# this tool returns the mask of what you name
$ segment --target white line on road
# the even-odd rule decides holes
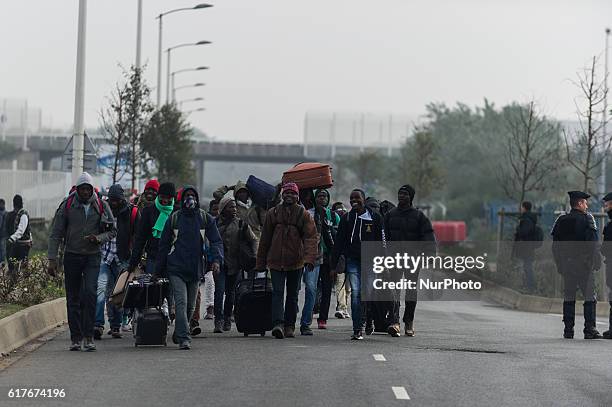
[[[403,386],[393,386],[392,389],[397,400],[410,400],[410,398],[406,390]]]
[[[379,361],[386,361],[386,357],[385,359],[384,355],[380,354],[374,354],[372,355],[374,359],[374,360]]]

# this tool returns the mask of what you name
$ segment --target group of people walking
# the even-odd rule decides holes
[[[272,287],[272,335],[278,339],[295,337],[297,322],[300,335],[312,336],[313,314],[318,313],[317,329],[327,329],[332,293],[335,287],[337,302],[335,317],[349,318],[349,300],[353,323],[352,340],[363,340],[364,325],[367,334],[372,333],[367,304],[361,297],[361,242],[410,239],[435,242],[431,223],[424,214],[412,205],[415,192],[409,184],[399,188],[397,208],[388,205],[382,206],[359,189],[351,191],[349,212],[340,201],[332,205],[328,189],[301,189],[294,183],[279,185],[274,199],[264,207],[252,201],[246,184],[239,182],[232,186],[222,186],[214,193],[207,210],[202,208],[198,192],[192,185],[177,189],[173,183],[150,180],[139,197],[130,202],[120,184],[112,185],[105,195],[98,192],[90,175],[84,172],[56,211],[49,239],[48,256],[48,272],[55,275],[58,265],[58,256],[62,247],[69,326],[72,350],[96,351],[95,339],[103,338],[106,314],[110,326],[109,335],[119,339],[129,328],[130,310],[119,309],[108,300],[122,271],[132,272],[139,267],[154,280],[169,278],[171,295],[167,298],[168,317],[175,325],[172,339],[182,349],[190,349],[192,336],[200,335],[200,308],[206,308],[206,317],[214,319],[214,333],[231,331],[237,282],[248,272],[266,271],[270,276]],[[414,336],[415,297],[407,298],[403,321],[406,335]],[[399,306],[388,312],[388,334],[400,337]],[[303,283],[305,299],[298,322],[298,295]],[[202,282],[205,289],[202,297],[200,288]]]

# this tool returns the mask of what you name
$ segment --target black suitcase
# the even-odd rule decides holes
[[[266,332],[272,330],[272,287],[271,280],[267,273],[259,273],[251,272],[243,274],[242,278],[237,284],[234,316],[237,330],[247,336],[250,334],[259,334],[264,337]]]
[[[161,279],[155,282],[145,281],[136,281],[128,285],[128,289],[126,295],[126,300],[131,297],[136,305],[135,318],[135,323],[133,327],[135,342],[135,347],[142,345],[150,345],[167,346],[168,319],[163,313],[161,308],[163,301],[169,290],[169,281],[165,279]],[[130,297],[130,289],[133,293]],[[142,306],[138,306],[141,304],[142,299]]]

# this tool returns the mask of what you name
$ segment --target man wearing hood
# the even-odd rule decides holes
[[[172,340],[179,344],[179,348],[186,350],[191,349],[190,321],[194,310],[199,283],[205,269],[204,258],[207,254],[204,245],[208,239],[213,272],[218,274],[223,260],[223,244],[214,219],[199,206],[199,195],[193,186],[187,186],[182,190],[181,201],[181,209],[172,214],[164,226],[159,244],[156,269],[156,274],[170,279],[176,312],[175,332]]]
[[[328,208],[330,200],[330,193],[325,189],[320,189],[315,192],[315,207],[308,210],[314,220],[317,231],[320,237],[318,249],[318,257],[313,271],[309,273],[304,273],[305,293],[305,300],[302,312],[300,330],[302,335],[313,335],[311,327],[313,310],[317,293],[317,284],[320,279],[321,301],[317,323],[319,329],[326,329],[331,298],[332,287],[334,279],[331,273],[330,264],[330,258],[334,245],[338,223],[340,218]]]
[[[602,255],[605,256],[606,270],[606,283],[608,290],[608,298],[610,307],[609,320],[609,329],[602,334],[603,338],[608,339],[612,339],[612,193],[607,193],[603,199],[604,209],[610,220],[603,229],[603,242],[601,248]]]
[[[535,279],[533,270],[533,266],[535,257],[535,246],[532,242],[536,241],[537,215],[532,212],[532,203],[528,201],[523,201],[520,209],[521,213],[514,237],[514,241],[519,243],[515,243],[513,250],[513,255],[522,262],[524,274],[524,286],[529,293],[535,292]]]
[[[19,195],[15,195],[13,199],[13,211],[11,215],[7,217],[8,223],[7,256],[11,261],[8,262],[11,273],[15,271],[16,265],[12,258],[18,262],[27,258],[32,244],[32,239],[29,214],[23,206],[23,198]]]
[[[81,341],[84,340],[84,351],[95,351],[96,347],[93,341],[96,306],[96,289],[101,260],[100,247],[114,238],[117,234],[114,217],[108,203],[102,201],[94,191],[93,178],[86,171],[77,179],[76,190],[65,199],[56,211],[48,245],[48,270],[50,275],[56,275],[58,248],[64,242],[64,266],[68,321],[70,330],[71,342],[70,351],[81,351]]]
[[[242,180],[238,180],[236,184],[232,186],[221,186],[213,193],[213,197],[220,202],[227,193],[228,191],[233,190],[233,196],[235,200],[237,209],[237,214],[238,218],[244,220],[242,221],[247,221],[248,211],[250,207],[250,194],[248,189],[246,185]]]
[[[108,202],[116,222],[117,236],[108,242],[102,245],[102,260],[97,285],[96,319],[94,333],[94,339],[100,340],[104,331],[104,310],[106,305],[107,314],[111,330],[110,333],[113,338],[121,338],[120,328],[122,321],[122,310],[111,303],[108,299],[115,285],[116,280],[121,271],[127,267],[129,262],[135,229],[139,214],[136,206],[128,204],[123,187],[119,184],[113,184],[108,191]]]

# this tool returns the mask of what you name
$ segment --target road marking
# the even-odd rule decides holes
[[[385,359],[384,355],[380,354],[374,354],[372,355],[374,359],[374,360],[379,361],[386,361],[386,357]]]
[[[397,400],[410,400],[410,398],[406,390],[403,386],[393,386],[392,389]]]

